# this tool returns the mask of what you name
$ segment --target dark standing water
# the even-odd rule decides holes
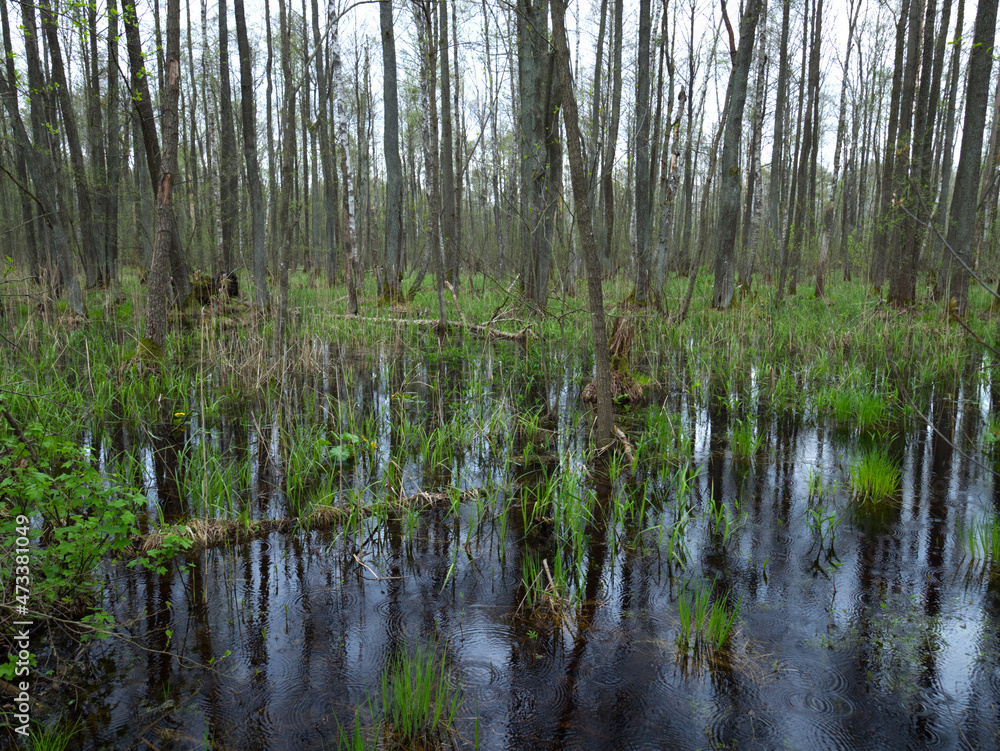
[[[118,567],[106,569],[107,606],[132,640],[112,640],[95,647],[85,667],[93,682],[73,697],[87,725],[80,748],[336,749],[339,726],[350,727],[359,708],[365,728],[379,709],[382,672],[391,656],[436,644],[464,698],[452,742],[463,748],[478,744],[490,749],[593,748],[885,749],[997,747],[1000,727],[1000,581],[962,551],[962,530],[1000,510],[1000,484],[979,462],[994,466],[980,435],[991,406],[988,384],[942,389],[919,404],[960,452],[916,418],[880,437],[865,436],[851,421],[818,414],[811,398],[780,412],[768,411],[753,375],[742,392],[700,385],[678,362],[650,363],[650,372],[670,386],[650,392],[650,404],[662,405],[661,440],[652,442],[643,409],[622,419],[640,453],[635,473],[622,472],[611,485],[593,480],[582,460],[589,420],[577,405],[588,364],[571,355],[530,362],[512,346],[488,354],[389,351],[355,359],[322,350],[317,376],[288,388],[295,423],[326,436],[352,427],[376,445],[332,481],[334,503],[373,504],[387,496],[451,488],[482,491],[411,512],[370,514],[359,526],[273,534],[252,542],[210,549],[162,577]],[[244,469],[229,486],[235,509],[252,518],[290,516],[288,501],[272,484],[281,476],[278,418],[271,410],[227,408],[208,423],[207,450]],[[175,477],[170,462],[200,450],[202,430],[196,415],[172,438],[129,446],[153,502],[161,498],[168,517],[189,504],[201,478]],[[734,637],[721,651],[679,649],[679,594],[700,588],[742,609]],[[871,444],[882,444],[902,468],[902,492],[876,514],[852,499],[848,474],[852,458]],[[528,603],[524,568],[559,559],[569,581],[563,617]],[[760,443],[755,459],[740,460],[733,451],[739,429]],[[522,501],[551,498],[550,512],[524,524]],[[124,434],[120,429],[98,448],[103,461],[117,461]]]

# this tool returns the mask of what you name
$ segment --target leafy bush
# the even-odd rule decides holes
[[[77,619],[96,600],[98,583],[92,572],[104,556],[123,551],[137,532],[135,511],[146,501],[143,496],[106,479],[90,462],[86,450],[61,435],[46,435],[39,424],[32,424],[23,431],[26,443],[8,433],[0,437],[0,540],[0,580],[9,591],[4,593],[8,600],[26,604],[30,612],[57,613]],[[30,602],[13,600],[18,575],[21,582],[30,581]],[[26,547],[31,551],[26,555],[17,551]]]

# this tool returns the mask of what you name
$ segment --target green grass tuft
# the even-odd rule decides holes
[[[876,447],[865,450],[851,461],[849,470],[851,486],[857,498],[870,503],[879,503],[890,499],[897,495],[900,489],[901,481],[900,469],[883,448]]]

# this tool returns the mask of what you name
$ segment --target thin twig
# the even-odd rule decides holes
[[[942,235],[936,224],[929,223],[921,219],[904,205],[900,204],[904,212],[918,223],[922,225],[926,228],[931,227],[944,246],[959,262],[977,282],[990,292],[995,298],[1000,299],[1000,294],[995,290],[980,277],[948,242]],[[918,190],[916,194],[924,210],[929,213],[929,208]]]
[[[367,570],[372,574],[376,581],[398,580],[404,578],[401,576],[394,576],[382,577],[378,576],[376,572],[363,562],[355,552],[353,556],[356,562]]]

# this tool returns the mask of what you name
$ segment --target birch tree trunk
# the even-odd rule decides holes
[[[345,99],[338,19],[334,19],[333,27],[330,32],[332,82],[336,115],[336,150],[340,163],[340,177],[344,193],[345,215],[345,223],[342,234],[345,258],[345,273],[349,303],[349,313],[357,316],[359,309],[357,286],[360,278],[358,256],[355,241],[355,201],[349,161],[349,132],[348,113]]]

